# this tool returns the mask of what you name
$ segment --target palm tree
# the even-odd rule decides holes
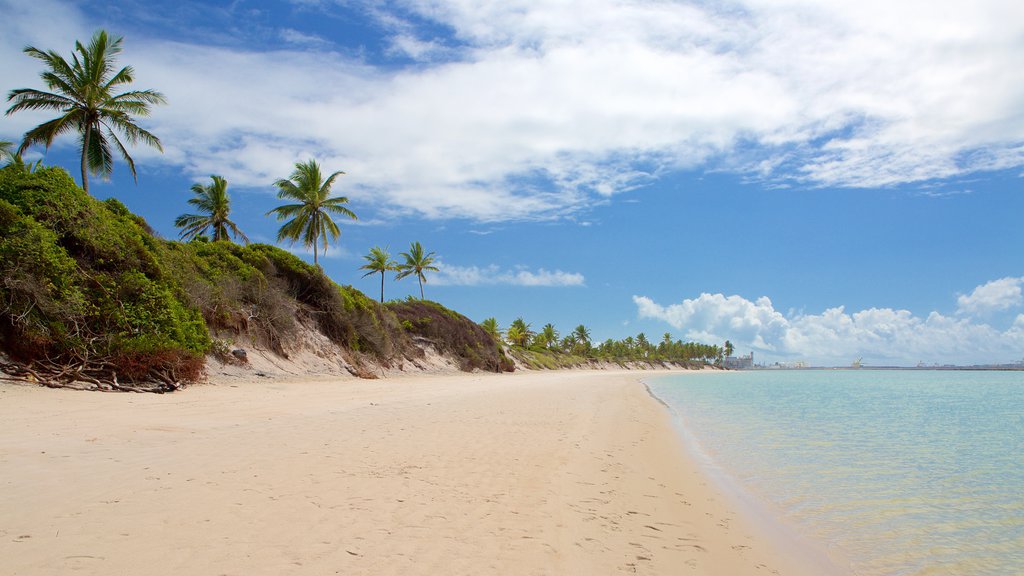
[[[731,357],[735,349],[733,344],[727,339],[724,344],[724,355],[727,357]]]
[[[136,90],[117,93],[117,89],[134,81],[134,69],[128,65],[114,73],[116,56],[121,52],[122,37],[109,37],[106,31],[98,30],[87,47],[77,41],[70,63],[55,51],[45,52],[29,45],[23,52],[43,62],[47,68],[40,75],[50,92],[27,88],[12,90],[7,97],[14,104],[6,111],[7,115],[24,110],[46,110],[59,112],[59,116],[28,131],[16,154],[20,155],[32,144],[44,144],[48,150],[56,136],[73,131],[80,135],[82,187],[88,194],[89,188],[88,177],[90,173],[107,177],[113,170],[112,144],[127,163],[137,182],[135,165],[126,148],[114,131],[120,132],[130,145],[140,141],[163,151],[159,138],[136,124],[132,116],[149,116],[151,105],[163,104],[167,101],[161,93],[151,90]]]
[[[526,347],[534,333],[530,329],[530,324],[526,323],[520,316],[512,322],[506,334],[510,344],[522,347]]]
[[[638,349],[643,357],[647,357],[649,352],[650,347],[650,343],[647,339],[645,334],[641,332],[637,336],[636,340]]]
[[[582,323],[575,328],[572,335],[575,343],[575,346],[580,348],[582,352],[588,351],[591,347],[591,333]]]
[[[423,271],[440,271],[434,264],[435,260],[433,251],[426,255],[419,241],[411,243],[410,252],[399,254],[406,259],[404,263],[398,265],[397,269],[399,272],[396,276],[396,281],[411,275],[415,275],[418,279],[421,292],[421,300],[425,299],[424,297],[423,284],[427,281]]]
[[[202,214],[182,214],[175,221],[175,226],[182,229],[179,237],[183,240],[191,240],[210,231],[214,241],[229,241],[229,234],[242,239],[246,243],[250,242],[247,237],[228,216],[230,212],[230,199],[227,193],[227,182],[223,177],[216,175],[211,175],[212,183],[205,186],[199,183],[193,184],[190,190],[196,195],[187,202],[196,207]]]
[[[481,327],[496,340],[500,338],[500,330],[496,318],[491,317],[484,320],[480,323]]]
[[[291,218],[278,230],[277,241],[289,240],[293,243],[301,238],[306,248],[313,248],[314,264],[318,265],[317,255],[318,243],[322,243],[325,256],[328,245],[328,234],[334,240],[340,235],[340,231],[330,214],[340,214],[356,220],[356,215],[342,204],[349,202],[347,197],[330,197],[331,188],[336,177],[345,173],[337,170],[324,180],[317,162],[311,159],[305,163],[296,163],[294,171],[289,179],[278,180],[274,183],[279,189],[277,198],[297,201],[299,203],[282,205],[270,211],[266,215],[275,214],[279,221]]]
[[[538,335],[544,347],[544,348],[551,349],[558,341],[559,335],[553,324],[549,323],[543,327]]]
[[[376,273],[381,273],[381,291],[380,302],[384,303],[384,290],[385,272],[390,271],[397,270],[397,263],[391,259],[387,250],[379,247],[373,247],[368,254],[362,257],[368,262],[359,269],[369,270],[363,277]]]

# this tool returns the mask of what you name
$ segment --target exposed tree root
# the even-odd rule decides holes
[[[185,385],[169,370],[151,370],[145,381],[121,382],[113,365],[108,362],[83,361],[59,363],[47,360],[37,361],[26,364],[11,361],[5,362],[0,361],[0,371],[8,375],[2,379],[31,383],[51,388],[65,388],[79,390],[118,392],[141,392],[162,394],[180,389]]]

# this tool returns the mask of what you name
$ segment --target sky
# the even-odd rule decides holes
[[[125,39],[119,62],[136,68],[135,88],[160,90],[169,101],[140,122],[162,140],[164,150],[134,148],[139,182],[118,162],[109,181],[91,180],[93,195],[118,198],[167,238],[177,238],[173,218],[188,211],[189,187],[218,173],[228,179],[233,219],[253,241],[273,243],[279,223],[264,214],[278,204],[273,181],[289,176],[296,163],[315,158],[326,171],[345,170],[334,186],[360,220],[339,222],[343,234],[321,261],[331,278],[379,297],[379,276],[362,277],[363,254],[380,245],[396,256],[416,240],[439,258],[440,272],[428,275],[425,295],[478,321],[494,316],[503,328],[519,316],[536,328],[552,322],[563,334],[584,323],[597,341],[639,334],[721,344],[727,339],[757,362],[843,366],[861,358],[866,365],[1010,363],[1024,360],[1024,226],[1024,3],[1001,0],[741,0],[721,3],[656,0],[427,0],[153,1],[141,0],[0,0],[0,90],[43,87],[38,62],[20,52],[27,44],[69,56],[76,40],[86,41],[100,27]],[[76,173],[75,137],[26,154]],[[0,139],[13,141],[51,115],[24,112],[0,118]],[[419,295],[415,281],[387,279],[385,298]],[[310,261],[308,249],[283,245]]]

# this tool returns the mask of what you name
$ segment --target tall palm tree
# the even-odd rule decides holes
[[[134,81],[134,69],[128,65],[115,72],[115,58],[121,51],[122,37],[109,37],[106,31],[100,30],[93,35],[88,47],[77,41],[70,63],[54,50],[46,52],[30,46],[24,49],[24,53],[43,62],[46,68],[40,75],[50,92],[27,88],[12,90],[7,97],[14,104],[6,111],[7,115],[24,110],[46,110],[59,112],[59,116],[28,131],[16,154],[20,155],[32,144],[44,144],[48,150],[56,136],[73,131],[79,134],[81,145],[81,171],[83,188],[88,194],[90,173],[107,177],[113,170],[112,144],[128,165],[137,182],[137,174],[133,160],[116,132],[120,132],[130,145],[140,141],[163,152],[162,145],[157,137],[136,124],[133,116],[149,116],[151,106],[167,102],[162,94],[153,90],[136,90],[118,93],[118,89]]]
[[[321,243],[325,256],[328,245],[328,236],[335,240],[340,234],[340,229],[331,217],[332,214],[344,215],[356,221],[357,216],[350,210],[344,206],[348,201],[348,197],[330,197],[331,189],[336,177],[345,173],[337,170],[324,180],[319,165],[315,160],[311,159],[304,163],[295,163],[295,169],[289,179],[281,179],[275,182],[279,190],[277,196],[280,199],[292,200],[298,203],[283,205],[269,211],[266,215],[275,214],[279,221],[289,219],[278,231],[277,240],[289,240],[293,243],[300,238],[306,248],[313,248],[314,264],[318,265],[317,252]]]
[[[208,185],[194,184],[190,189],[196,195],[187,202],[196,207],[202,214],[182,214],[175,221],[175,226],[182,229],[179,237],[184,240],[190,240],[211,231],[213,241],[229,240],[229,234],[242,239],[246,243],[250,242],[247,237],[228,216],[230,212],[230,199],[227,192],[227,182],[223,177],[216,175],[211,175],[212,183]]]
[[[411,275],[415,275],[418,279],[421,292],[421,300],[425,299],[423,288],[423,283],[427,282],[423,271],[438,271],[439,269],[433,265],[435,261],[434,252],[425,254],[420,242],[416,241],[411,244],[409,252],[399,254],[405,259],[404,263],[398,265],[397,269],[399,272],[396,276],[396,280],[404,278]]]
[[[380,302],[384,303],[384,290],[385,272],[397,270],[397,262],[391,259],[387,250],[379,247],[375,247],[371,249],[369,254],[362,256],[368,262],[359,269],[369,270],[363,277],[376,273],[381,273],[381,291]]]

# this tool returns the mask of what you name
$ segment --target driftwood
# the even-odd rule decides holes
[[[36,360],[26,364],[12,361],[0,362],[0,371],[6,374],[2,379],[36,384],[50,388],[63,388],[115,392],[132,392],[163,393],[175,391],[185,385],[169,370],[150,370],[147,379],[140,382],[134,381],[120,382],[114,365],[110,362],[83,359],[79,358],[74,361],[57,362],[49,360]]]

